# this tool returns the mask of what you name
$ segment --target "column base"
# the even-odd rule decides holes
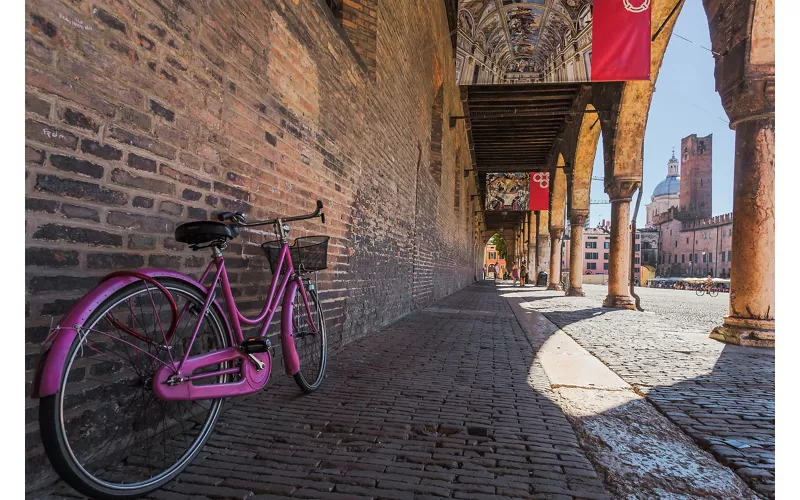
[[[565,296],[578,297],[584,297],[585,293],[583,292],[582,288],[570,287],[568,291],[565,294]]]
[[[563,290],[560,284],[554,283],[552,283],[548,285],[547,290],[562,291],[564,291]]]
[[[608,295],[603,302],[603,307],[636,310],[635,303],[633,297],[626,295]]]
[[[722,325],[713,329],[709,336],[710,338],[731,344],[756,347],[775,347],[775,329],[774,320],[762,320],[726,316]]]

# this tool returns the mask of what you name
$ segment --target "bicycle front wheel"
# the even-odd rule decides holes
[[[705,290],[703,289],[697,289],[696,291],[696,295],[699,296],[703,296],[705,294]]]
[[[311,314],[310,318],[299,290],[294,301],[292,336],[300,363],[300,371],[293,376],[296,382],[305,393],[310,393],[317,389],[323,381],[326,364],[327,352],[327,341],[326,330],[323,312],[316,290],[307,290],[308,304]]]
[[[169,401],[158,399],[153,392],[153,375],[163,364],[183,357],[195,326],[201,321],[198,334],[189,354],[196,355],[224,348],[230,343],[219,311],[213,306],[201,320],[199,313],[204,302],[203,293],[192,285],[178,280],[164,279],[159,282],[169,291],[176,303],[179,319],[169,342],[163,340],[171,318],[169,299],[151,284],[139,281],[120,289],[98,306],[83,325],[79,325],[79,333],[70,349],[63,368],[62,385],[57,393],[40,400],[39,418],[42,441],[49,459],[59,476],[79,492],[92,498],[133,499],[158,488],[176,477],[198,454],[213,430],[221,411],[223,400]],[[198,384],[227,382],[231,374],[196,380]],[[217,368],[227,368],[227,362]]]
[[[719,295],[719,291],[715,290],[713,290],[710,292],[710,296],[713,297],[717,297]]]

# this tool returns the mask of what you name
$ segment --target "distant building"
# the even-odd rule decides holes
[[[679,176],[675,155],[669,160],[667,177],[657,185],[647,207],[647,229],[657,232],[658,238],[656,274],[660,277],[700,277],[710,274],[715,277],[729,278],[733,221],[731,213],[712,217],[712,136],[698,137],[694,134],[681,139],[681,163]]]
[[[499,264],[501,275],[506,268],[506,263],[505,259],[501,259],[498,251],[495,245],[488,244],[485,246],[484,263],[488,273],[492,273],[489,266],[496,264],[494,263]]]
[[[610,221],[603,220],[596,228],[588,228],[584,229],[581,245],[584,254],[582,274],[602,274],[607,275],[610,255]],[[634,277],[640,280],[649,278],[642,275],[642,232],[637,229],[634,263]],[[569,256],[571,239],[565,238],[562,254],[562,269],[569,270]],[[655,239],[648,236],[648,246]]]

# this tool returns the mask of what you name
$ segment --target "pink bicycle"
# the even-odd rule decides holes
[[[319,200],[313,214],[247,223],[245,213],[221,213],[217,221],[203,221],[180,224],[175,231],[176,240],[187,244],[194,250],[209,248],[213,257],[199,281],[177,272],[160,269],[115,272],[105,277],[98,286],[79,300],[54,328],[44,343],[34,385],[34,396],[41,398],[39,418],[42,441],[53,468],[74,489],[93,498],[136,498],[160,487],[180,474],[197,456],[213,431],[222,410],[223,398],[246,395],[261,390],[270,378],[273,350],[266,333],[276,311],[281,304],[280,341],[285,370],[307,394],[319,387],[323,380],[328,351],[323,313],[313,281],[302,274],[327,268],[327,236],[298,237],[291,247],[288,242],[289,222],[319,217],[325,223]],[[279,240],[263,243],[273,274],[263,309],[256,318],[245,318],[236,305],[222,254],[228,241],[238,236],[240,227],[272,225]],[[216,299],[221,290],[227,315]],[[243,325],[253,333],[245,336]]]

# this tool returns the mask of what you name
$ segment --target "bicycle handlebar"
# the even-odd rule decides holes
[[[262,221],[246,222],[246,214],[241,212],[222,212],[216,217],[222,222],[230,220],[238,227],[252,227],[272,224],[310,219],[320,217],[322,223],[325,224],[325,216],[323,212],[323,204],[321,200],[316,200],[316,210],[312,213],[304,215],[288,217]]]

